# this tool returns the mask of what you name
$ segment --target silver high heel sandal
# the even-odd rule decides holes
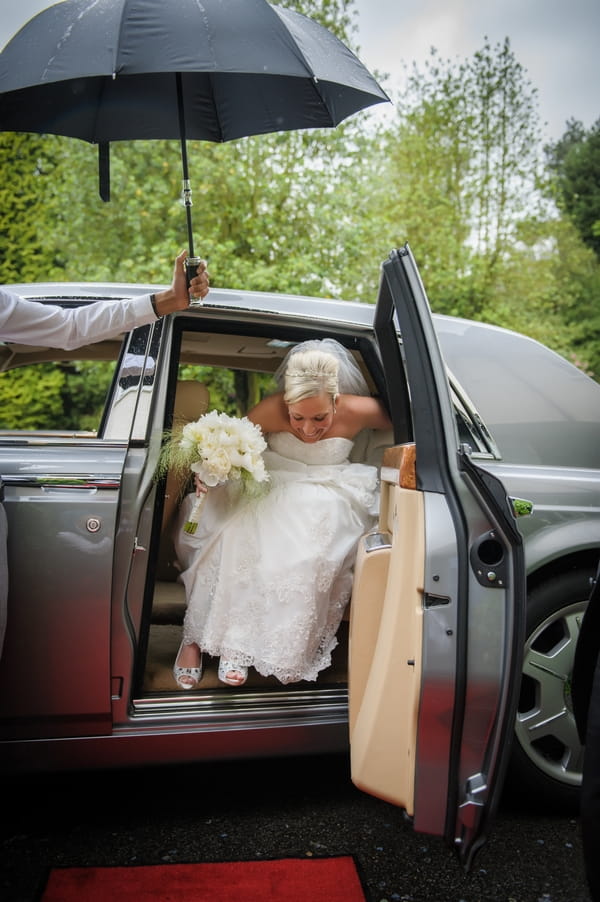
[[[173,674],[176,682],[179,687],[185,690],[195,689],[199,683],[202,677],[202,653],[200,652],[199,667],[182,667],[178,666],[177,662],[185,643],[182,641],[177,655],[175,664],[173,668]]]
[[[218,673],[218,677],[220,681],[228,685],[236,687],[241,686],[246,682],[248,673],[248,667],[229,661],[222,659],[219,660]],[[228,678],[228,674],[239,674],[239,679]]]

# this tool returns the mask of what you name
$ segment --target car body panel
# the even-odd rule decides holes
[[[32,443],[17,440],[10,454],[3,448],[2,473],[5,484],[5,504],[10,524],[9,556],[10,596],[19,602],[10,606],[10,622],[1,663],[0,707],[3,713],[1,732],[6,735],[7,723],[11,735],[30,737],[111,732],[112,724],[110,694],[110,605],[113,564],[113,539],[117,522],[120,486],[126,448],[104,448],[101,443],[46,439]],[[61,623],[60,631],[52,626]]]
[[[522,467],[500,464],[488,467],[502,482],[511,496],[526,497],[533,502],[535,519],[524,518],[519,523],[519,528],[527,544],[527,571],[532,574],[564,555],[578,552],[595,554],[600,542],[600,493],[597,471],[580,469],[567,474],[558,474],[550,468]]]

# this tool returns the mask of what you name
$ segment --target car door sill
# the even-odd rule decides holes
[[[214,725],[220,723],[235,726],[243,725],[250,727],[263,723],[267,725],[280,724],[284,721],[296,722],[345,723],[348,717],[348,699],[346,687],[315,689],[244,690],[232,690],[223,686],[223,690],[182,692],[138,697],[132,700],[132,717],[133,721],[148,720],[175,721],[183,718]]]

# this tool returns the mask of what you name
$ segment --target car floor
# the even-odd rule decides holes
[[[173,677],[173,666],[181,641],[185,602],[183,586],[179,582],[156,582],[144,677],[143,690],[147,694],[180,691]],[[274,677],[262,677],[251,667],[245,687],[250,689],[263,688],[273,689],[298,688],[309,688],[345,684],[347,677],[348,622],[343,620],[338,633],[338,645],[333,654],[332,666],[323,672],[316,683],[310,682],[298,683],[285,687]],[[197,691],[220,688],[227,689],[217,676],[218,659],[203,655],[203,675]]]

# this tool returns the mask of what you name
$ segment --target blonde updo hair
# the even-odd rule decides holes
[[[286,404],[293,404],[323,393],[329,394],[334,402],[339,392],[338,385],[339,360],[330,352],[319,350],[308,350],[294,352],[288,360],[284,375],[284,400]]]

